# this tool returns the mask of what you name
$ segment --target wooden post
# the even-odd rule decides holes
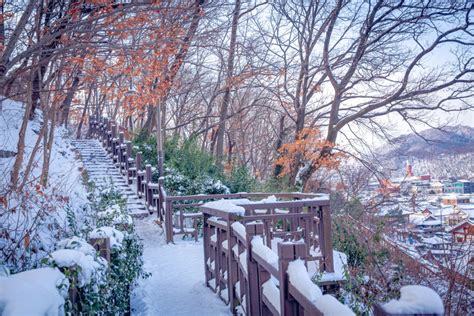
[[[252,245],[251,243],[254,236],[259,235],[263,235],[263,230],[264,228],[262,223],[250,223],[245,225],[246,229],[247,267],[248,277],[246,297],[247,299],[247,312],[249,315],[256,316],[260,315],[260,309],[261,301],[259,285],[258,278],[258,266],[257,262],[253,259],[252,254]]]
[[[164,201],[165,205],[165,225],[167,233],[166,235],[167,239],[167,243],[172,242],[173,244],[173,234],[174,236],[173,227],[173,206],[171,201]]]
[[[258,287],[260,291],[259,294],[261,299],[260,300],[260,312],[262,316],[267,316],[272,314],[270,310],[263,302],[263,284],[269,280],[270,280],[271,276],[269,272],[264,269],[259,268],[258,273]]]
[[[133,157],[132,156],[132,145],[130,141],[127,141],[126,144],[126,155],[127,159]],[[129,165],[127,160],[127,166]]]
[[[123,149],[122,145],[124,144],[124,134],[123,132],[119,132],[119,136],[117,150],[117,161],[119,169],[119,171],[122,175],[124,159],[123,154]]]
[[[137,193],[138,197],[141,197],[141,166],[142,152],[137,152],[135,162],[136,171],[136,175]]]
[[[124,143],[124,134],[121,130],[119,133],[119,143],[122,144]]]
[[[330,206],[321,206],[319,214],[320,221],[319,225],[320,239],[320,245],[323,258],[322,271],[330,272],[334,272],[333,257],[332,241],[331,230],[331,221]]]
[[[107,260],[110,264],[111,257],[111,253],[110,240],[109,238],[89,238],[89,243],[98,251],[100,256]]]
[[[163,177],[159,177],[158,182],[158,195],[159,197],[157,205],[157,210],[158,216],[160,221],[163,221],[164,217],[163,216],[163,198],[162,187],[164,190],[164,179]]]
[[[134,166],[134,161],[131,160],[132,154],[131,142],[129,141],[127,141],[126,146],[126,163],[127,177],[127,181],[128,185],[131,185],[133,182],[133,172],[131,168],[132,168],[136,166]],[[135,174],[137,170],[136,168],[135,168]]]
[[[280,298],[280,304],[281,316],[286,316],[297,315],[297,306],[294,301],[291,297],[289,293],[288,286],[289,279],[287,273],[289,262],[299,258],[304,259],[306,255],[306,245],[303,243],[278,243],[279,269]]]
[[[110,142],[109,151],[111,152],[114,164],[116,162],[115,153],[116,152],[115,139],[117,136],[117,127],[116,125],[112,125],[111,128]]]
[[[203,241],[204,259],[205,279],[205,283],[209,288],[209,283],[208,283],[211,277],[207,263],[207,262],[210,257],[209,255],[210,249],[209,250],[210,244],[210,230],[208,222],[209,215],[207,213],[203,213]],[[167,242],[168,240],[168,235],[167,237]],[[168,225],[168,223],[165,224]]]
[[[233,221],[229,219],[227,223],[227,229],[228,251],[228,284],[229,302],[231,310],[234,313],[237,304],[236,299],[236,294],[234,288],[238,278],[238,264],[234,257],[233,251],[233,247],[235,246],[237,242],[236,238],[232,232],[231,225]]]
[[[149,193],[148,184],[150,183],[151,179],[151,165],[149,164],[148,163],[145,167],[145,179],[143,179],[144,184],[143,187],[143,193],[145,197],[145,204],[148,211],[148,213],[152,214],[154,212],[150,212],[150,208],[151,204],[150,203]]]

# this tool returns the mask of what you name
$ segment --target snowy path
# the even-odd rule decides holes
[[[191,240],[175,240],[176,244],[166,244],[163,231],[154,221],[155,216],[149,216],[143,202],[126,182],[124,177],[120,173],[97,140],[78,140],[73,143],[81,154],[84,166],[88,172],[90,179],[98,185],[106,185],[112,182],[117,189],[127,197],[127,210],[132,216],[136,214],[134,222],[137,232],[143,240],[144,248],[144,270],[152,274],[149,278],[139,281],[138,285],[134,290],[131,301],[134,315],[151,315],[156,316],[179,315],[184,316],[231,315],[229,308],[204,284],[204,259],[202,243]]]
[[[204,259],[202,243],[191,240],[182,240],[177,237],[176,244],[166,244],[163,232],[154,222],[151,217],[134,221],[136,228],[143,241],[145,247],[144,252],[145,270],[152,273],[152,276],[144,280],[140,280],[132,298],[132,307],[137,315],[193,315],[197,316],[206,315],[231,315],[229,308],[204,284]]]

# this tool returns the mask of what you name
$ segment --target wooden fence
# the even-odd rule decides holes
[[[159,219],[164,222],[167,242],[173,242],[173,236],[179,234],[193,236],[197,241],[199,234],[199,225],[202,225],[206,284],[228,305],[234,314],[239,313],[247,315],[332,315],[334,311],[327,311],[327,305],[337,309],[339,315],[353,314],[351,310],[330,295],[314,295],[320,290],[311,280],[305,266],[311,262],[316,263],[320,273],[334,273],[334,265],[331,235],[331,218],[329,200],[327,196],[315,194],[291,193],[248,193],[180,196],[168,196],[164,187],[164,178],[159,178],[157,183],[152,181],[152,165],[143,165],[141,151],[133,157],[131,142],[125,139],[125,133],[118,131],[118,125],[105,118],[89,120],[89,136],[99,140],[129,185],[135,185],[137,195],[144,200],[149,214],[156,212]],[[244,211],[236,213],[204,203],[221,199],[229,199]],[[382,305],[378,304],[374,309],[374,316],[392,315],[385,311]],[[273,195],[280,201],[263,203],[249,201],[268,197]],[[415,315],[433,315],[419,313]]]
[[[266,205],[267,213],[271,214],[276,207],[286,208],[288,213],[299,213],[303,207],[309,206],[308,202],[294,203],[298,200],[306,200],[321,197],[317,194],[291,193],[246,193],[178,196],[169,196],[164,187],[164,179],[160,178],[157,183],[152,181],[152,166],[148,164],[143,167],[142,152],[137,152],[133,158],[131,141],[125,139],[125,132],[119,132],[117,124],[105,118],[100,119],[91,119],[89,123],[89,135],[98,139],[121,172],[127,179],[129,186],[134,184],[137,195],[144,200],[147,209],[150,214],[156,212],[160,220],[164,222],[167,242],[173,242],[174,235],[186,235],[193,236],[197,241],[199,234],[199,227],[202,223],[202,213],[196,209],[206,202],[222,199],[248,199],[252,200],[266,198],[273,195],[277,198],[289,200],[288,202],[280,202]],[[318,222],[311,225],[320,225],[312,229],[322,231],[319,241],[324,245],[324,252],[332,248],[331,241],[331,234],[329,200],[313,203],[311,212],[318,212]],[[244,207],[249,215],[255,213],[255,208],[250,205]],[[332,268],[332,259],[328,259],[328,266]],[[294,219],[290,225],[296,225]],[[317,240],[313,238],[313,243]]]

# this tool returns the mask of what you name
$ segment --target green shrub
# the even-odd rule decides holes
[[[229,188],[231,193],[244,192],[250,192],[256,189],[257,182],[255,178],[251,173],[248,167],[244,165],[234,165],[229,175],[225,181],[226,184]]]
[[[359,267],[363,266],[366,262],[368,255],[367,249],[364,245],[360,243],[355,235],[348,231],[346,227],[342,224],[334,220],[333,225],[334,230],[332,235],[333,239],[333,244],[334,248],[344,253],[348,256],[348,265],[351,267]]]
[[[111,248],[111,260],[103,277],[94,279],[91,283],[79,288],[77,284],[77,276],[80,271],[80,267],[62,268],[63,272],[69,280],[72,288],[77,288],[79,301],[74,304],[69,301],[66,305],[66,314],[103,315],[120,315],[127,314],[130,310],[130,293],[138,278],[145,278],[149,276],[143,269],[143,262],[142,257],[143,247],[126,210],[126,201],[113,186],[105,189],[99,188],[89,193],[89,197],[94,217],[80,232],[76,227],[74,217],[68,218],[70,229],[77,235],[87,236],[94,226],[100,227],[110,226],[122,232],[124,236],[121,248]],[[54,262],[46,258],[42,263],[46,265],[55,266]]]
[[[203,150],[196,139],[182,140],[176,137],[165,140],[165,185],[169,194],[174,195],[209,194],[218,194],[254,191],[258,187],[256,179],[245,165],[234,165],[229,175],[225,175],[223,168],[218,165],[213,155],[205,150]],[[141,151],[144,164],[149,163],[156,167],[157,164],[156,139],[152,136],[147,136],[140,134],[133,139],[134,152]],[[153,181],[157,181],[160,175],[157,170],[154,170],[152,176]]]

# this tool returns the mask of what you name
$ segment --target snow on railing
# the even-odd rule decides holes
[[[318,260],[321,271],[334,272],[329,199],[328,195],[295,193],[243,193],[210,195],[168,196],[164,188],[164,179],[160,178],[157,184],[152,182],[152,167],[148,164],[142,170],[142,153],[138,152],[135,157],[131,157],[131,142],[126,140],[123,132],[117,133],[118,125],[114,122],[104,118],[90,120],[89,136],[98,138],[122,174],[126,175],[128,184],[135,182],[138,196],[144,198],[149,214],[156,212],[160,220],[164,220],[167,242],[172,242],[174,234],[189,234],[198,239],[198,220],[203,216],[203,226],[206,282],[231,308],[232,312],[240,311],[248,315],[270,314],[275,315],[297,315],[301,313],[313,315],[353,315],[352,311],[330,295],[322,295],[321,289],[311,281],[302,260]],[[374,315],[413,314],[442,314],[444,310],[441,299],[435,292],[426,287],[402,287],[400,300],[375,305]],[[185,208],[202,206],[207,201],[215,201],[203,206],[203,213],[184,213]],[[278,242],[278,255],[269,246],[277,240],[300,240],[296,242]],[[173,227],[174,208],[179,210],[177,227]],[[103,256],[110,258],[110,246],[108,242]],[[319,251],[321,256],[312,258],[310,249]],[[277,229],[279,220],[290,229]],[[115,245],[113,234],[106,234]],[[186,225],[188,218],[192,221],[192,228]],[[248,199],[266,199],[259,202],[253,202]],[[278,201],[278,199],[290,199],[290,201]],[[232,199],[235,201],[221,200],[217,199]],[[243,225],[239,220],[248,224]]]
[[[265,226],[261,221],[252,221],[244,225],[240,222],[227,222],[214,210],[210,210],[210,215],[203,206],[204,224],[204,244],[205,260],[213,263],[206,266],[206,284],[216,292],[224,302],[230,306],[232,312],[248,315],[355,315],[351,309],[337,300],[333,295],[325,294],[311,279],[305,264],[311,259],[308,257],[307,244],[301,241],[285,241],[277,243],[277,249],[269,248],[273,243],[266,243],[265,233],[267,233]],[[411,287],[403,287],[402,296],[399,301],[392,301],[375,307],[374,311],[375,315],[393,315],[399,312],[406,315],[430,313],[438,314],[442,310],[442,304],[439,296],[430,289],[422,287],[416,299],[410,301],[409,297],[413,296]],[[434,306],[431,310],[426,308],[426,304],[420,301],[423,297],[432,297],[425,300]]]

